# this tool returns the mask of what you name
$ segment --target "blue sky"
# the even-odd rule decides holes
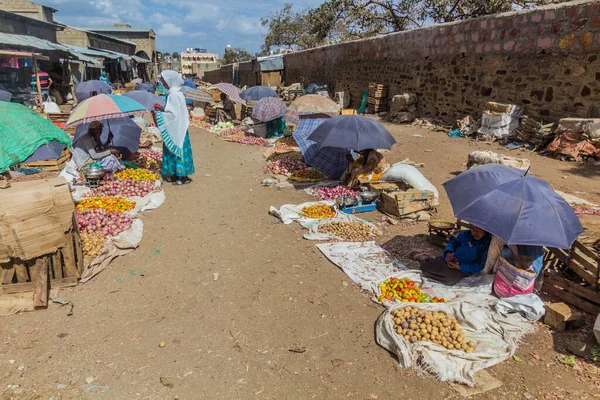
[[[77,27],[112,27],[115,22],[129,23],[132,27],[153,28],[157,33],[157,47],[159,51],[180,52],[187,47],[198,47],[222,54],[226,45],[245,48],[253,53],[259,51],[265,32],[260,25],[260,18],[273,11],[281,9],[288,0],[245,1],[241,0],[209,0],[205,1],[181,0],[39,0],[40,3],[50,6],[58,10],[53,16],[57,22]],[[320,4],[323,0],[294,0],[294,9],[299,10]]]

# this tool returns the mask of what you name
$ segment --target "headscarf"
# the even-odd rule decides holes
[[[165,109],[156,113],[157,117],[157,124],[164,142],[168,149],[179,158],[183,158],[183,145],[185,137],[189,127],[189,115],[184,95],[181,91],[183,80],[177,72],[172,70],[166,70],[160,74],[169,87]]]

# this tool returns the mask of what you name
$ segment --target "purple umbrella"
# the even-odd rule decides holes
[[[75,93],[78,104],[89,98],[99,94],[112,94],[112,87],[106,83],[98,80],[90,80],[78,84],[75,89]]]
[[[247,89],[241,92],[240,95],[241,98],[247,101],[258,101],[266,97],[278,97],[277,93],[269,87],[265,86],[255,86]]]
[[[130,118],[127,117],[121,118],[106,120],[102,121],[103,129],[101,139],[103,143],[108,139],[109,126],[114,135],[113,141],[110,145],[120,150],[124,158],[128,157],[131,153],[138,152],[141,133],[142,129]],[[73,142],[73,147],[75,147],[77,140],[87,132],[89,124],[82,124],[77,127]]]
[[[150,93],[154,93],[155,91],[155,86],[153,83],[147,82],[146,83],[142,83],[137,85],[134,89],[134,91],[145,91]]]
[[[51,160],[58,160],[66,146],[64,144],[57,141],[51,141],[39,147],[30,157],[26,159],[25,163],[40,161]]]
[[[466,220],[498,237],[508,244],[519,245],[544,246],[568,249],[584,230],[576,214],[566,201],[555,192],[547,182],[529,175],[524,171],[499,164],[490,164],[471,169],[443,184],[457,218]]]
[[[287,107],[284,102],[280,99],[276,97],[265,97],[257,102],[252,108],[252,117],[260,121],[266,122],[282,117],[286,113]]]
[[[318,143],[324,147],[335,147],[360,151],[368,149],[390,149],[396,141],[385,127],[380,123],[372,119],[365,117],[353,115],[342,115],[331,118],[322,124],[310,135],[309,139]]]
[[[165,106],[165,101],[160,97],[148,92],[144,91],[131,91],[123,94],[123,96],[130,98],[140,104],[149,111],[153,110],[155,104],[159,104],[163,109]]]

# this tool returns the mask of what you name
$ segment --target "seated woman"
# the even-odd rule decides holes
[[[107,149],[108,145],[113,140],[113,134],[109,131],[107,143],[101,143],[100,139],[102,132],[102,124],[97,121],[92,121],[89,126],[87,133],[76,140],[73,144],[73,160],[77,165],[81,177],[85,178],[85,172],[94,162],[100,162],[105,172],[113,173],[125,169],[124,165],[115,156],[119,154],[119,150],[115,149]]]
[[[222,108],[218,108],[216,112],[216,123],[225,122],[231,122],[237,119],[235,110],[235,106],[233,102],[225,93],[221,93]]]
[[[491,235],[487,232],[479,228],[472,225],[470,230],[462,232],[447,245],[442,256],[437,258],[433,258],[425,253],[419,252],[412,252],[409,256],[413,259],[421,262],[421,270],[424,276],[431,279],[450,286],[455,284],[462,279],[473,274],[481,272],[484,268],[491,239]]]
[[[347,171],[342,175],[342,180],[347,181],[349,189],[359,185],[359,180],[375,182],[379,180],[383,174],[391,166],[387,162],[382,154],[373,149],[369,149],[358,152],[358,156],[355,160],[348,156],[349,165]]]

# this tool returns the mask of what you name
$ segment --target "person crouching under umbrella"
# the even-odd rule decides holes
[[[369,149],[358,152],[358,157],[354,160],[350,154],[347,157],[349,164],[347,169],[342,176],[343,181],[348,183],[348,188],[352,188],[358,185],[360,180],[364,181],[377,182],[390,166],[382,154],[376,150],[372,149]]]
[[[476,273],[480,273],[484,269],[486,262],[491,239],[491,235],[487,232],[471,224],[470,230],[462,232],[449,242],[444,251],[442,257],[434,258],[425,253],[417,251],[410,253],[410,258],[421,263],[420,267],[424,276],[440,283],[451,286],[456,284],[462,279]]]
[[[113,173],[123,170],[125,167],[116,156],[119,154],[119,149],[108,148],[109,143],[113,140],[113,133],[109,132],[107,141],[103,144],[100,138],[102,134],[103,127],[101,123],[97,121],[92,121],[89,126],[87,133],[76,140],[73,144],[73,159],[77,166],[81,177],[84,178],[87,170],[93,163],[98,162],[101,164],[105,172]]]

